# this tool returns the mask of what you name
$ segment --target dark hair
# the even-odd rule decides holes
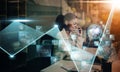
[[[55,22],[58,26],[60,31],[64,28],[66,28],[66,25],[64,23],[64,16],[62,15],[58,15],[56,18]]]

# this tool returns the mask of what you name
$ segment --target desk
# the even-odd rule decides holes
[[[40,71],[41,72],[69,72],[67,71],[68,70],[71,70],[74,72],[77,72],[77,69],[76,69],[74,64],[73,61],[68,61],[62,60],[60,61],[59,61],[52,65]],[[101,71],[99,70],[101,70],[101,66],[99,65],[93,65],[93,67],[91,71],[92,72],[96,71],[97,70]],[[80,70],[80,72],[89,72],[89,67],[88,70],[83,68],[83,69]],[[66,71],[65,69],[61,68],[63,67],[65,68],[68,69]]]
[[[75,71],[77,71],[73,62],[74,61],[68,61],[62,60],[60,61],[59,61],[52,65],[40,71],[41,72],[68,72],[66,70],[61,67],[63,67],[69,70],[71,70],[71,69]]]

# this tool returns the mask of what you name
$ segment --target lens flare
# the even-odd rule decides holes
[[[115,8],[120,9],[120,0],[111,0],[112,6]]]

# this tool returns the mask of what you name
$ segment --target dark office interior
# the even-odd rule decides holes
[[[116,7],[115,6],[113,11],[112,9],[111,0],[0,0],[0,72],[119,72],[120,70],[115,68],[115,67],[120,68],[119,64],[120,38],[120,24],[119,26],[120,18],[120,10]],[[76,48],[69,52],[69,50],[68,49],[68,54],[66,54],[66,50],[62,49],[63,44],[67,45],[66,48],[69,47],[67,40],[64,42],[61,40],[57,38],[57,34],[62,31],[61,25],[63,16],[68,13],[72,13],[77,16],[76,17],[78,20],[78,25],[81,29],[81,33],[80,38],[81,39],[77,41],[81,44],[79,45],[77,50]],[[93,29],[93,32],[91,32],[92,28],[94,28],[94,27],[99,29],[99,34],[97,35],[93,35],[97,30]],[[58,27],[59,28],[54,27],[57,23]],[[65,38],[63,34],[63,38]]]

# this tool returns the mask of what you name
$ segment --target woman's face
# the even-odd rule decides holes
[[[67,23],[71,25],[70,28],[71,29],[76,29],[78,27],[77,24],[77,19],[75,19],[77,18],[73,19]]]

